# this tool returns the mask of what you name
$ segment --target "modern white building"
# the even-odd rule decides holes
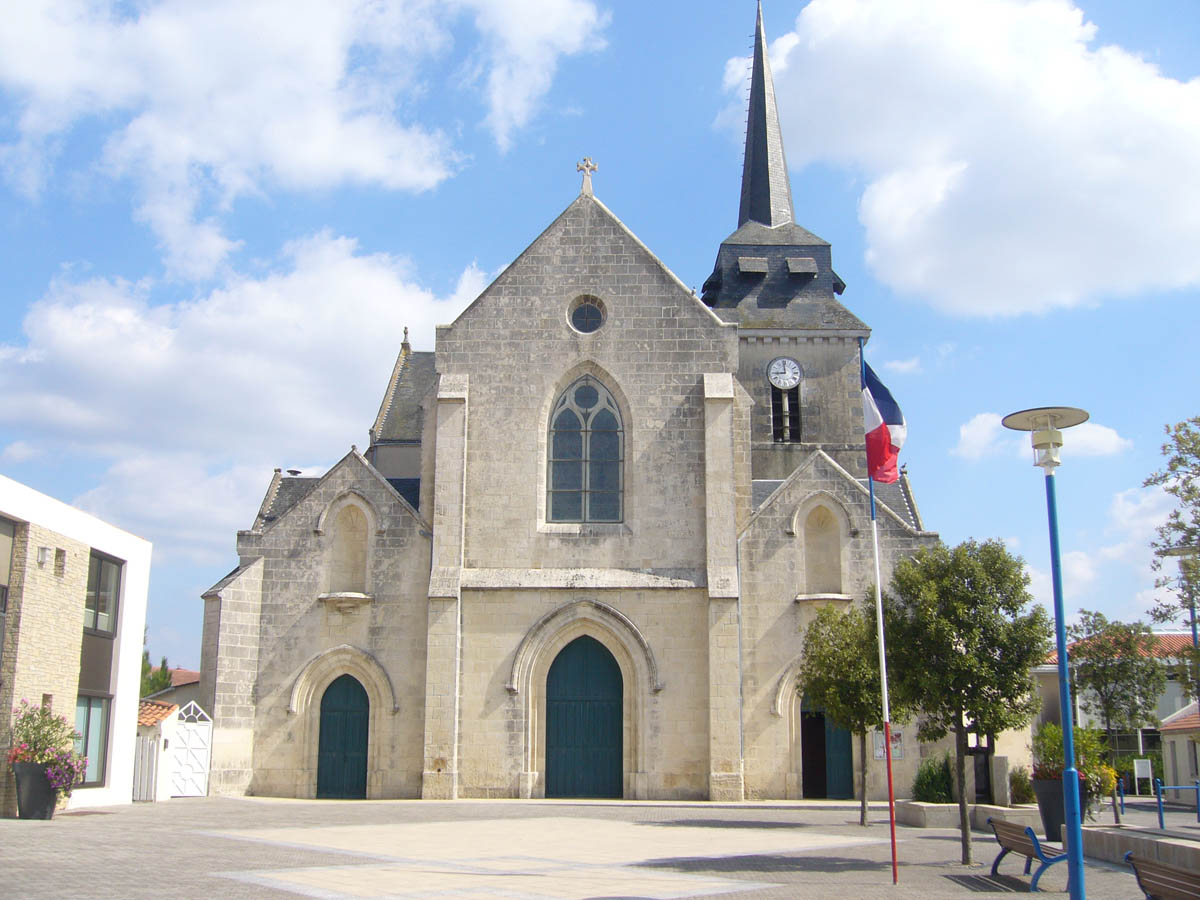
[[[143,636],[151,559],[151,543],[104,521],[0,475],[0,748],[9,747],[13,708],[23,699],[46,706],[74,721],[89,761],[84,783],[70,797],[69,808],[131,803]],[[0,781],[0,814],[15,815],[15,791],[11,769],[6,766]]]

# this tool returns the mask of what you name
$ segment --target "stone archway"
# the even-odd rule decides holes
[[[360,685],[367,697],[366,798],[378,797],[383,781],[380,741],[390,730],[384,723],[398,712],[395,694],[389,677],[381,665],[370,653],[344,643],[314,656],[303,666],[293,682],[287,713],[299,719],[300,760],[302,764],[296,775],[296,795],[315,798],[317,791],[322,718],[321,703],[331,685],[348,674]]]
[[[546,796],[547,681],[551,667],[563,649],[580,637],[587,636],[603,646],[617,664],[621,679],[621,745],[623,797],[636,800],[646,794],[645,759],[645,719],[649,697],[663,689],[654,655],[644,636],[634,623],[612,606],[596,600],[580,600],[560,607],[544,616],[529,630],[517,650],[507,687],[519,704],[523,730],[522,765],[518,794],[524,798]]]

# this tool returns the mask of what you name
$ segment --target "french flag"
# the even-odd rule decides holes
[[[869,365],[865,365],[865,384],[862,391],[865,435],[869,478],[881,483],[892,483],[897,481],[899,476],[897,465],[898,455],[906,437],[906,423],[901,410],[889,391],[878,378]]]

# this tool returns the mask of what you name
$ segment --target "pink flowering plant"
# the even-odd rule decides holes
[[[11,737],[11,747],[7,754],[7,763],[34,763],[46,765],[46,776],[60,799],[69,796],[73,788],[83,780],[87,759],[75,751],[75,743],[81,736],[65,717],[53,714],[49,709],[23,699],[14,710]]]

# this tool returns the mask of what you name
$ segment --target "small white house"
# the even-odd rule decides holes
[[[1159,730],[1163,740],[1164,783],[1171,785],[1190,785],[1200,778],[1200,707],[1194,702],[1163,720]],[[1190,789],[1186,791],[1165,791],[1167,799],[1190,803],[1195,801],[1195,792]]]
[[[180,708],[178,704],[142,698],[139,705],[133,796],[134,801],[159,801],[182,796],[206,796],[208,788],[208,775],[211,753],[211,718],[193,701]]]

